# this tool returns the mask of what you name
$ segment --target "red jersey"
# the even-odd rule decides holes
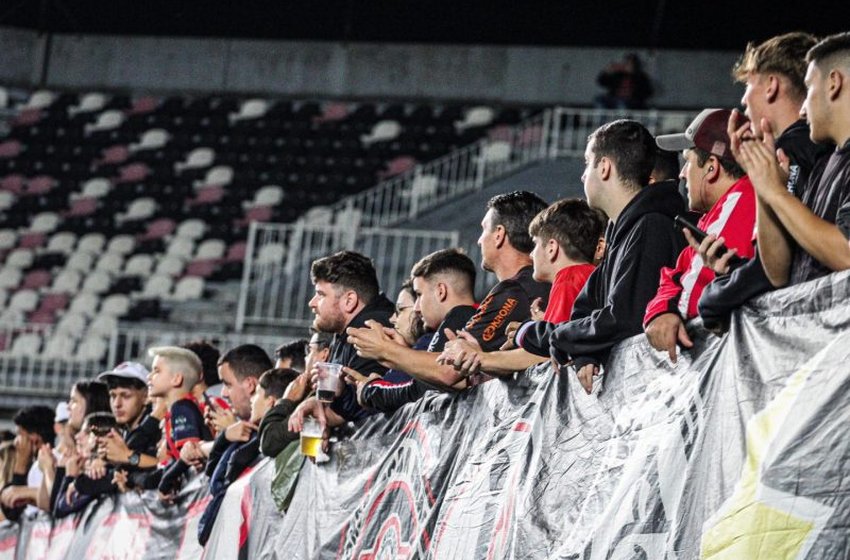
[[[569,320],[575,300],[582,289],[591,273],[595,270],[595,265],[588,263],[564,267],[556,274],[550,290],[549,301],[543,317],[544,322],[559,323]]]
[[[655,297],[648,303],[644,319],[645,326],[659,315],[666,313],[676,313],[685,320],[698,316],[697,304],[705,286],[714,279],[715,273],[705,265],[699,254],[688,245],[679,255],[675,268],[662,267],[658,291]],[[735,248],[741,257],[750,258],[754,257],[754,247],[752,242],[756,213],[756,199],[753,187],[748,177],[744,176],[735,183],[699,220],[698,227],[708,233],[724,238],[727,249]]]

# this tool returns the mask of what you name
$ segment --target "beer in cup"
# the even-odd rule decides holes
[[[336,396],[336,392],[340,383],[339,377],[342,369],[341,364],[336,364],[324,362],[320,362],[315,365],[318,370],[317,398],[320,402],[329,403],[333,401]]]
[[[305,417],[300,435],[301,451],[303,455],[314,458],[318,456],[321,451],[323,430],[318,420],[312,417]]]

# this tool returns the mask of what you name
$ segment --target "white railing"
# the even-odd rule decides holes
[[[513,172],[534,161],[564,157],[582,157],[588,135],[601,125],[622,118],[634,119],[642,123],[654,134],[683,131],[697,111],[684,111],[579,109],[558,107],[547,109],[515,126],[497,129],[488,137],[399,175],[365,191],[345,198],[332,207],[336,212],[353,211],[360,214],[362,224],[372,226],[393,226],[415,217],[420,213],[474,190],[480,189],[488,182]]]
[[[563,157],[583,157],[589,135],[602,125],[620,119],[632,119],[644,124],[653,135],[672,132],[682,132],[696,115],[698,111],[618,110],[596,109],[579,109],[558,107],[553,109],[550,122],[551,128],[547,137],[549,143],[546,157],[552,159]]]
[[[345,226],[251,223],[236,324],[238,332],[247,324],[278,326],[308,326],[312,321],[312,313],[307,305],[314,291],[310,279],[310,267],[314,260],[344,249],[355,250],[373,259],[381,288],[392,299],[414,263],[422,256],[439,249],[458,245],[458,233],[405,230],[391,230],[380,228],[359,228],[351,225]]]
[[[54,400],[66,397],[72,384],[79,379],[90,378],[118,363],[129,360],[149,363],[147,348],[164,345],[178,345],[194,340],[204,339],[217,346],[222,352],[242,344],[257,344],[272,356],[276,346],[293,339],[292,337],[203,331],[174,331],[121,326],[113,332],[100,353],[96,352],[81,358],[73,353],[62,354],[57,352],[53,357],[46,357],[43,349],[56,332],[54,326],[34,324],[0,324],[0,393],[16,402],[23,398]]]
[[[549,131],[552,109],[548,109],[515,126],[494,129],[489,137],[458,149],[440,158],[417,166],[413,169],[360,193],[347,197],[332,207],[337,211],[353,210],[361,214],[361,224],[369,226],[391,226],[415,217],[420,213],[461,195],[480,188],[490,179],[514,171],[531,162],[546,157],[548,150],[547,135]]]

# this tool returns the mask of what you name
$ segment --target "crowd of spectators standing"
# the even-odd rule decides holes
[[[612,347],[627,338],[645,334],[652,347],[673,361],[692,346],[692,319],[699,317],[707,329],[722,335],[732,312],[750,298],[773,289],[808,281],[850,267],[850,32],[819,40],[805,33],[791,33],[748,45],[732,73],[745,87],[743,110],[704,109],[683,132],[655,137],[637,121],[619,120],[600,126],[588,139],[582,178],[587,200],[565,199],[548,204],[530,190],[495,195],[481,211],[481,268],[493,272],[499,281],[479,303],[473,293],[477,267],[460,249],[443,249],[419,258],[393,302],[382,292],[371,259],[347,250],[315,260],[311,267],[313,324],[308,338],[283,345],[271,356],[254,344],[220,350],[205,340],[149,349],[150,367],[130,361],[72,385],[68,401],[53,409],[37,406],[21,409],[14,419],[18,431],[0,443],[3,483],[0,501],[4,518],[14,520],[29,511],[45,510],[60,518],[80,511],[103,494],[152,490],[165,502],[174,501],[192,471],[206,473],[212,498],[200,522],[198,539],[205,543],[227,488],[262,457],[292,453],[307,422],[319,422],[325,451],[335,429],[377,414],[390,414],[432,392],[464,392],[498,377],[506,382],[530,366],[549,362],[555,375],[574,376],[590,396],[599,388]],[[340,366],[332,398],[318,398],[315,386],[325,364]],[[675,224],[678,215],[695,224],[692,229]],[[686,200],[680,193],[676,174],[686,183]],[[676,154],[685,162],[677,171]]]

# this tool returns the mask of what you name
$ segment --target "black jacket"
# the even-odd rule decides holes
[[[576,300],[570,321],[554,325],[544,323],[543,328],[525,333],[525,344],[534,339],[539,348],[550,348],[551,355],[561,364],[573,360],[576,367],[591,363],[600,363],[605,361],[611,348],[620,341],[643,332],[642,322],[647,304],[656,293],[661,268],[674,266],[678,255],[685,245],[684,237],[673,224],[673,218],[686,210],[684,204],[675,186],[671,184],[658,184],[643,189],[633,198],[606,232],[606,253],[602,262],[593,273]]]
[[[347,342],[346,328],[363,328],[367,320],[373,320],[385,326],[391,326],[389,319],[395,311],[394,305],[383,294],[379,294],[375,299],[366,306],[353,318],[342,332],[335,334],[331,346],[329,362],[349,367],[367,376],[373,373],[384,374],[388,369],[375,360],[358,356],[355,348]],[[341,395],[332,402],[331,409],[348,421],[357,421],[375,412],[361,408],[357,401],[354,387],[346,384]]]
[[[391,413],[406,404],[417,400],[430,390],[440,390],[435,387],[417,379],[413,378],[405,382],[399,383],[390,383],[383,380],[374,380],[364,387],[361,394],[361,399],[367,407],[387,413]],[[451,309],[435,332],[427,349],[428,352],[442,352],[447,340],[443,331],[447,328],[454,331],[461,330],[476,312],[474,306],[455,306]]]
[[[718,276],[705,287],[698,303],[698,311],[705,327],[714,331],[725,331],[728,327],[730,314],[751,299],[774,289],[764,271],[757,247],[754,258],[741,262],[726,275]],[[776,145],[783,150],[790,160],[789,176],[787,189],[800,199],[809,186],[809,179],[816,163],[832,152],[832,146],[812,142],[809,135],[809,126],[803,119],[789,126],[776,141]]]

